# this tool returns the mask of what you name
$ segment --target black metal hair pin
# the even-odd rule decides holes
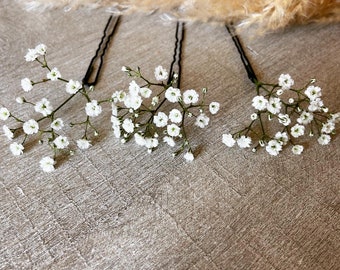
[[[233,40],[236,47],[240,55],[241,59],[242,62],[245,68],[248,75],[248,77],[252,82],[256,84],[258,81],[257,77],[248,59],[241,43],[237,35],[236,36],[235,28],[231,25],[225,25],[225,26]]]
[[[167,83],[170,84],[174,74],[178,74],[176,85],[173,85],[177,88],[180,88],[181,70],[181,68],[182,46],[185,34],[185,23],[183,22],[177,22],[176,29],[176,39],[173,57],[173,60],[171,64],[169,73],[170,75]]]
[[[108,20],[104,30],[103,35],[97,49],[95,54],[91,61],[84,77],[82,81],[84,85],[91,86],[95,85],[97,83],[99,76],[103,63],[103,59],[111,39],[114,34],[120,19],[120,16],[115,16],[111,15]]]

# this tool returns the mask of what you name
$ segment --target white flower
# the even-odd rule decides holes
[[[304,148],[302,145],[294,145],[292,148],[292,153],[296,155],[299,155],[303,152]]]
[[[188,152],[184,154],[184,159],[189,162],[193,161],[194,159],[194,155],[190,152]]]
[[[121,123],[121,122],[117,116],[112,115],[111,118],[111,122],[113,127],[119,127]]]
[[[112,98],[113,102],[123,102],[126,96],[126,93],[123,91],[117,91],[113,93]]]
[[[27,121],[23,124],[23,129],[24,133],[29,135],[37,133],[39,130],[39,126],[38,122],[37,122],[33,119],[31,119]]]
[[[165,98],[170,102],[174,103],[179,101],[181,97],[181,93],[180,90],[181,89],[170,87],[166,90],[165,94]]]
[[[220,104],[217,102],[211,102],[209,105],[209,110],[211,114],[215,114],[219,111],[220,107]]]
[[[54,159],[53,159],[49,157],[45,157],[40,160],[40,166],[44,172],[51,172],[55,170],[54,166],[55,162]]]
[[[275,140],[277,140],[280,144],[285,145],[287,144],[289,139],[288,140],[288,136],[286,132],[277,132],[275,135]]]
[[[128,71],[128,68],[126,66],[122,66],[121,71],[126,72]]]
[[[252,106],[256,109],[261,111],[266,109],[267,108],[268,100],[262,96],[261,95],[259,96],[255,96],[252,100]]]
[[[151,104],[152,106],[156,106],[159,102],[159,96],[154,96],[152,99]]]
[[[236,141],[235,140],[231,134],[223,134],[222,137],[222,141],[225,145],[229,147],[233,147],[234,146]]]
[[[1,108],[0,109],[0,120],[6,121],[10,116],[10,113],[7,108],[3,107]]]
[[[297,118],[297,122],[300,124],[306,125],[312,122],[313,118],[314,118],[312,113],[309,112],[303,111],[300,116],[301,117]]]
[[[175,146],[175,142],[172,137],[166,136],[164,136],[163,139],[163,141],[169,145],[170,147],[174,147]]]
[[[210,121],[209,117],[202,113],[203,114],[201,114],[196,118],[195,125],[201,128],[203,128],[209,124],[209,119]]]
[[[308,110],[312,112],[317,111],[321,111],[321,110],[324,105],[323,101],[319,98],[314,99],[316,100],[311,100],[309,107],[308,105]]]
[[[36,50],[34,49],[28,49],[28,51],[25,56],[25,60],[28,62],[31,62],[35,60],[38,56],[38,54]]]
[[[152,90],[148,88],[144,87],[142,88],[140,88],[140,95],[144,98],[149,98],[151,96],[152,92]]]
[[[69,142],[67,138],[68,137],[62,136],[58,136],[53,142],[58,149],[62,149],[66,148],[69,144]]]
[[[90,141],[89,141],[85,139],[79,139],[76,141],[78,148],[83,150],[88,149],[91,145]]]
[[[71,79],[66,85],[66,92],[70,94],[74,94],[78,92],[82,87],[81,83],[79,81],[75,81]]]
[[[24,148],[22,144],[19,144],[15,142],[11,144],[10,145],[10,150],[14,156],[18,156],[22,154],[23,154],[23,152]]]
[[[140,90],[140,88],[138,84],[134,81],[134,80],[130,82],[129,87],[129,94],[132,96],[137,96],[139,94]]]
[[[161,112],[158,113],[158,114],[153,117],[153,121],[156,126],[159,127],[164,127],[166,126],[168,121],[168,117],[165,113]]]
[[[183,94],[183,102],[186,104],[194,104],[198,102],[199,96],[199,95],[195,90],[191,89],[190,90],[186,90]]]
[[[288,114],[281,114],[281,112],[278,116],[278,119],[279,123],[280,123],[285,126],[288,126],[291,122],[291,120]]]
[[[18,97],[17,96],[16,101],[18,104],[23,104],[25,100],[24,97]]]
[[[175,124],[171,124],[167,126],[167,134],[172,137],[176,137],[180,135],[180,128]]]
[[[3,127],[4,135],[10,140],[12,140],[14,136],[13,132],[5,125]]]
[[[35,49],[36,53],[40,54],[41,55],[45,55],[47,50],[47,46],[43,44],[40,44],[36,46]]]
[[[135,141],[137,145],[143,146],[147,143],[146,142],[145,138],[141,135],[137,133],[135,133],[134,136]]]
[[[135,95],[127,94],[124,100],[124,104],[127,108],[131,108],[135,110],[139,109],[142,103],[142,99],[141,96],[137,95]]]
[[[21,80],[21,86],[24,91],[27,92],[31,91],[33,88],[32,82],[29,78],[25,78]]]
[[[51,80],[52,81],[57,81],[61,76],[61,75],[58,69],[57,68],[53,68],[48,74],[47,72],[47,78]]]
[[[278,83],[280,87],[282,87],[283,90],[287,90],[291,88],[294,84],[294,81],[289,74],[281,74],[279,78],[279,82]]]
[[[253,113],[254,114],[251,114],[250,118],[252,119],[250,120],[254,120],[253,121],[257,119],[258,118],[258,114],[257,113]]]
[[[161,81],[169,79],[168,78],[168,72],[161,66],[159,66],[155,68],[154,74],[157,81]]]
[[[235,141],[237,142],[237,143],[240,148],[246,148],[250,147],[250,145],[252,141],[250,137],[247,137],[243,135]]]
[[[322,124],[322,127],[321,132],[324,133],[329,134],[335,129],[335,125],[334,122],[330,121],[326,121],[328,122]]]
[[[277,156],[282,149],[282,146],[278,141],[274,140],[270,140],[268,143],[267,147],[266,145],[266,150],[270,155]]]
[[[153,138],[146,138],[145,140],[145,144],[146,148],[150,149],[155,148],[157,147],[159,143],[158,140],[159,139]]]
[[[98,104],[97,100],[92,100],[92,101],[87,103],[85,107],[86,114],[91,117],[95,117],[99,115],[102,111],[102,107]]]
[[[61,130],[64,126],[63,120],[60,118],[58,118],[54,120],[51,124],[51,128],[56,131]]]
[[[134,125],[131,119],[127,118],[126,120],[125,118],[122,124],[122,128],[128,133],[132,133],[134,130]]]
[[[171,122],[176,123],[180,123],[182,120],[182,113],[177,109],[172,109],[169,114],[169,118]]]
[[[117,138],[120,138],[121,136],[121,131],[120,126],[112,126],[114,132],[114,136]]]
[[[329,115],[331,116],[331,117],[329,121],[333,122],[334,123],[338,123],[340,120],[340,113],[339,112],[337,113]]]
[[[275,98],[271,97],[268,102],[267,107],[267,109],[270,113],[275,114],[279,113],[281,109],[281,100],[279,98]]]
[[[306,96],[312,101],[318,99],[316,98],[320,98],[322,94],[321,92],[321,88],[320,87],[311,85],[312,86],[307,87],[307,89],[305,91]]]
[[[300,137],[300,136],[304,135],[305,127],[302,125],[297,124],[292,127],[291,128],[291,135],[296,138]]]
[[[321,145],[325,145],[329,144],[329,143],[331,139],[330,135],[326,134],[322,134],[318,139],[318,143]]]
[[[43,114],[43,116],[51,115],[53,108],[50,103],[46,98],[43,98],[41,101],[37,102],[34,108],[36,112]]]

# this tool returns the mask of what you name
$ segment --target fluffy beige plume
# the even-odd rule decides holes
[[[241,26],[245,26],[253,24],[257,24],[264,30],[273,30],[285,27],[291,24],[302,24],[312,22],[340,22],[340,0],[114,0],[17,0],[25,5],[27,9],[50,8],[58,8],[67,7],[73,9],[83,7],[97,8],[100,7],[108,7],[115,8],[121,12],[132,12],[137,10],[150,11],[156,10],[174,15],[179,18],[185,19],[220,22],[233,22],[237,23]]]

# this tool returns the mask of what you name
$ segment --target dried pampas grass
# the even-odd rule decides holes
[[[25,5],[27,9],[50,8],[59,8],[66,7],[73,9],[83,7],[97,8],[98,7],[110,7],[122,13],[137,11],[150,11],[157,10],[161,12],[169,13],[181,19],[189,19],[205,21],[224,22],[232,22],[236,23],[240,26],[246,26],[255,24],[259,26],[264,30],[273,30],[285,27],[292,24],[303,24],[311,22],[340,22],[340,0],[17,0]]]

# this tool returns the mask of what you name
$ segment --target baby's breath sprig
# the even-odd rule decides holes
[[[279,154],[284,146],[291,144],[293,154],[300,155],[305,147],[296,140],[306,134],[311,137],[318,136],[317,142],[322,145],[327,145],[331,139],[330,135],[335,134],[335,124],[340,120],[340,113],[330,113],[328,108],[324,104],[321,98],[322,94],[320,87],[314,85],[316,81],[315,79],[310,80],[304,87],[297,89],[293,89],[294,81],[289,74],[281,74],[276,84],[268,84],[256,81],[256,90],[257,94],[252,100],[252,106],[256,109],[250,118],[252,120],[248,126],[236,132],[232,133],[223,134],[222,140],[228,147],[232,147],[236,144],[241,148],[250,148],[255,140],[252,150],[255,152],[260,147],[264,147],[269,154],[275,156]]]
[[[163,142],[174,148],[179,141],[178,149],[173,152],[173,157],[183,153],[186,160],[191,161],[194,159],[193,150],[186,132],[188,118],[195,118],[194,124],[201,128],[205,128],[209,123],[210,118],[205,114],[208,107],[211,114],[216,114],[221,106],[216,101],[209,104],[205,104],[205,98],[207,89],[203,88],[201,97],[197,91],[192,89],[186,90],[182,93],[180,89],[175,87],[179,75],[175,74],[168,80],[169,76],[168,72],[161,66],[156,67],[154,73],[156,82],[145,78],[141,72],[140,68],[135,69],[125,66],[122,69],[130,78],[142,80],[140,87],[135,80],[131,81],[127,92],[121,91],[116,91],[112,96],[112,114],[111,121],[115,136],[125,143],[133,138],[138,145],[148,148],[147,152],[151,152],[158,147],[161,135]],[[175,105],[168,109],[169,105]]]
[[[45,143],[51,148],[53,155],[41,158],[40,167],[47,172],[52,172],[55,168],[56,160],[58,155],[67,153],[72,155],[73,151],[68,148],[70,143],[67,137],[62,134],[65,125],[63,119],[57,116],[58,112],[77,95],[84,96],[87,102],[85,109],[87,115],[86,120],[82,123],[85,127],[84,135],[81,139],[77,140],[77,144],[80,149],[86,149],[90,147],[91,143],[88,137],[88,132],[89,128],[93,129],[96,136],[97,132],[91,121],[91,117],[98,116],[101,112],[101,107],[95,100],[91,100],[89,93],[93,91],[93,87],[85,88],[83,84],[75,80],[67,80],[62,78],[61,74],[57,68],[50,68],[47,61],[46,56],[47,47],[43,44],[40,44],[33,49],[29,49],[25,56],[26,62],[31,62],[35,61],[39,63],[43,69],[47,69],[46,77],[40,80],[34,81],[28,78],[21,79],[21,86],[24,91],[28,93],[33,89],[35,85],[56,81],[60,81],[65,83],[65,90],[68,95],[55,109],[49,100],[45,98],[37,101],[31,101],[25,97],[21,97],[15,98],[18,104],[32,106],[35,112],[43,116],[27,119],[29,120],[22,119],[9,112],[8,108],[0,107],[0,119],[5,121],[11,118],[18,124],[15,128],[10,128],[6,125],[3,126],[4,135],[11,141],[15,135],[19,136],[23,133],[23,138],[21,142],[14,142],[10,145],[10,149],[13,154],[17,156],[23,154],[24,147],[30,137],[34,135],[38,136],[38,140],[41,144]],[[71,126],[78,125],[71,123]]]

